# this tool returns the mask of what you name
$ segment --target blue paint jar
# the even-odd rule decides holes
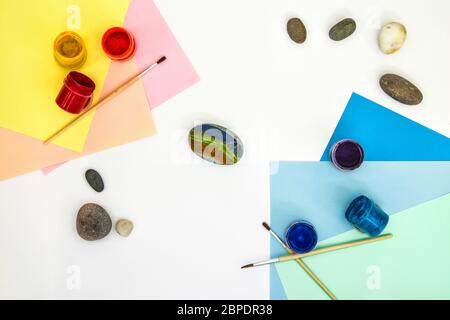
[[[345,216],[348,221],[356,228],[362,232],[370,235],[371,236],[377,236],[382,233],[387,225],[389,220],[389,216],[373,201],[365,196],[360,196],[353,200],[346,211]]]
[[[313,225],[306,221],[299,221],[290,225],[286,232],[285,236],[287,245],[296,253],[307,253],[313,250],[317,244],[318,238],[316,231]]]

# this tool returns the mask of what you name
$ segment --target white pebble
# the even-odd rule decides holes
[[[386,54],[392,54],[398,51],[403,45],[405,41],[407,36],[407,32],[405,26],[396,22],[392,22],[385,25],[381,30],[379,34],[379,46],[382,52]]]
[[[132,231],[134,226],[132,222],[126,219],[121,219],[118,221],[117,222],[115,227],[118,234],[124,237],[128,237]]]

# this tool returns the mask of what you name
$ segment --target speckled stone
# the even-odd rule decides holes
[[[104,189],[104,183],[102,178],[100,174],[96,171],[92,169],[86,170],[85,177],[88,183],[94,190],[98,192],[102,192]]]
[[[393,74],[386,74],[380,78],[380,85],[384,92],[391,97],[396,100],[404,104],[409,105],[417,105],[421,103],[423,99],[423,96],[420,90],[413,84],[409,81],[400,76]]]
[[[118,220],[115,226],[116,232],[120,235],[124,237],[128,237],[131,233],[134,227],[133,223],[129,220],[125,219],[122,219]]]
[[[76,225],[77,231],[80,237],[84,239],[89,241],[93,241],[98,240],[103,238],[109,234],[112,228],[112,223],[111,219],[109,215],[105,210],[105,209],[98,205],[93,203],[89,203],[82,206],[79,211],[77,216]]]
[[[200,157],[210,162],[221,165],[232,165],[237,163],[243,156],[243,143],[237,135],[227,128],[214,124],[201,124],[191,129],[189,133],[189,144],[193,152]]]
[[[305,26],[302,21],[298,18],[292,18],[288,21],[287,26],[287,31],[290,38],[295,42],[300,44],[305,42],[305,41],[307,37],[307,31]]]
[[[340,41],[345,39],[354,33],[356,29],[356,21],[350,18],[346,18],[335,25],[331,28],[329,32],[329,36],[332,40],[336,41]]]
[[[385,25],[381,30],[379,34],[378,44],[381,51],[386,54],[392,54],[396,52],[401,49],[405,42],[406,41],[407,33],[405,26],[396,22],[392,22]]]

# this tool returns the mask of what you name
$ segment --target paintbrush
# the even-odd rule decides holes
[[[332,300],[337,300],[337,298],[326,286],[303,261],[299,258],[300,259],[295,259],[295,260],[300,266],[316,283]],[[286,244],[271,228],[266,222],[261,223],[265,229],[270,232],[270,233],[290,255],[294,253]]]
[[[380,236],[369,238],[359,240],[341,244],[331,246],[317,249],[305,254],[293,254],[272,259],[260,262],[249,264],[240,268],[249,268],[254,267],[276,263],[283,262],[316,255],[324,253],[338,250],[357,246],[376,242],[392,238],[394,236],[391,234],[386,234]]]
[[[112,99],[119,94],[129,87],[142,78],[150,71],[158,65],[165,61],[167,57],[163,56],[158,60],[149,66],[142,71],[125,82],[109,94],[100,100],[96,103],[87,108],[64,126],[53,134],[42,143],[48,144],[77,123],[81,120],[91,112],[99,108],[103,105],[108,101]]]

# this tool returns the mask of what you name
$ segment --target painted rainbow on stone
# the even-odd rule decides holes
[[[192,151],[201,158],[210,162],[221,165],[234,165],[243,157],[243,146],[242,142],[238,136],[230,130],[221,126],[213,124],[201,124],[191,129],[189,133],[189,143]]]

